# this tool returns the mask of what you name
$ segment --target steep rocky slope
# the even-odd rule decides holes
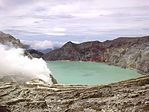
[[[18,48],[22,48],[26,49],[27,47],[26,46],[28,45],[25,45],[22,43],[21,42],[19,39],[17,39],[11,35],[9,34],[4,33],[0,31],[0,43],[6,45],[12,46]],[[28,55],[30,57],[41,58],[42,56],[44,54],[36,50],[32,49],[29,49],[25,51],[25,55]]]
[[[29,52],[33,57],[37,58],[41,58],[44,54],[41,52],[34,49],[28,49],[27,52]]]
[[[79,86],[54,85],[53,87],[49,87],[49,86],[39,81],[31,81],[31,82],[24,85],[19,85],[16,83],[9,82],[5,83],[4,82],[0,82],[0,112],[149,112],[149,77],[148,75],[143,77],[126,81],[121,82],[108,85],[98,86],[94,87],[84,86]]]
[[[107,63],[123,67],[131,68],[135,68],[136,69],[143,74],[145,74],[149,73],[149,36],[145,36],[147,37],[137,38],[119,38],[112,41],[106,42],[104,42],[104,44],[106,47],[106,51],[104,53],[104,61]]]
[[[66,43],[62,48],[52,51],[44,55],[43,58],[46,60],[60,60],[83,61],[88,61],[105,62],[109,64],[120,66],[126,68],[132,68],[136,69],[143,74],[145,74],[149,73],[149,36],[145,36],[145,37],[136,37],[131,38],[125,37],[118,38],[114,40],[102,42],[97,41],[85,42],[80,44],[76,44],[71,42]]]
[[[8,34],[1,32],[0,33],[0,43],[3,44],[7,45],[11,45],[15,47],[19,47],[23,48],[24,46],[20,41],[20,40],[15,38],[9,34]]]

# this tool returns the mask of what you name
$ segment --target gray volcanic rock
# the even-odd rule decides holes
[[[122,39],[120,38],[116,40],[114,40],[115,42],[110,45],[112,46],[107,49],[106,48],[106,52],[104,52],[105,58],[105,62],[110,64],[120,66],[125,68],[129,68],[136,69],[143,74],[148,74],[149,72],[149,37],[144,37],[140,38],[126,38],[128,39],[122,38]]]
[[[9,34],[8,34],[1,32],[0,33],[0,43],[4,45],[13,46],[13,47],[26,49],[26,45],[25,45],[22,43],[21,43],[19,39],[17,39]],[[40,52],[36,50],[32,49],[28,50],[26,50],[25,53],[25,55],[29,56],[30,58],[34,57],[37,58],[41,58],[43,54],[43,53]]]
[[[54,85],[53,87],[49,87],[48,85],[38,81],[33,81],[24,85],[19,85],[15,83],[4,82],[0,82],[0,110],[3,110],[7,112],[62,112],[149,112],[149,76],[145,76],[136,79],[132,79],[127,81],[120,82],[107,85],[97,86],[91,87],[87,86],[83,86],[75,85],[77,86],[69,85]]]
[[[10,46],[10,47],[21,48],[25,49],[25,46],[24,44],[20,42],[20,40],[15,38],[9,34],[4,33],[0,31],[0,44]],[[31,54],[26,50],[25,50],[24,55],[28,56],[28,57],[32,58]]]
[[[53,77],[54,76],[50,74],[51,79],[53,83],[54,84],[58,84],[57,80]]]
[[[4,83],[11,82],[17,83],[22,85],[26,83],[26,82],[35,81],[35,80],[38,81],[42,82],[46,84],[48,82],[44,82],[43,80],[30,76],[32,77],[28,76],[24,75],[25,76],[21,75],[2,75],[1,73],[0,78],[0,82],[6,82]],[[58,84],[57,80],[50,74],[49,75],[50,79],[51,77],[52,84]]]
[[[24,46],[20,41],[20,40],[15,38],[9,34],[6,34],[2,32],[0,32],[0,43],[6,45],[11,45],[15,47],[18,47],[23,48]]]
[[[27,52],[31,54],[33,57],[37,58],[41,58],[44,54],[41,52],[34,49],[28,49]]]
[[[37,80],[41,81],[46,84],[47,83],[40,79],[33,79],[32,77],[19,75],[8,75],[6,76],[0,76],[0,82],[6,82],[4,83],[10,82],[14,82],[15,83],[22,84],[20,85],[27,83],[25,82],[36,81],[34,80],[39,81]],[[58,83],[56,79],[50,74],[49,76],[51,79],[53,84],[57,84]]]
[[[62,60],[81,61],[90,61],[103,62],[114,65],[119,66],[126,68],[129,68],[136,69],[143,74],[145,74],[149,73],[149,36],[145,36],[145,37],[136,37],[131,38],[127,37],[122,37],[109,41],[110,40],[103,42],[95,41],[80,43],[82,44],[75,44],[71,42],[66,43],[62,48],[55,50],[52,51],[42,56],[46,60],[51,60],[53,61],[58,60]]]

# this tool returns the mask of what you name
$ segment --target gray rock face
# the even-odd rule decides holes
[[[0,43],[6,45],[11,45],[15,47],[18,47],[23,48],[24,46],[20,41],[19,39],[16,39],[12,36],[8,34],[6,34],[2,32],[0,32]]]
[[[87,86],[78,86],[80,85],[73,86],[59,85],[55,85],[52,87],[50,87],[46,84],[42,83],[38,83],[38,81],[33,81],[24,85],[19,85],[15,83],[4,82],[0,82],[0,110],[3,110],[7,112],[62,112],[148,112],[149,110],[149,76],[145,76],[139,78],[112,84],[100,86],[91,87]]]
[[[119,47],[113,48],[115,47],[110,48],[108,52],[105,53],[105,54],[108,58],[107,57],[106,62],[114,65],[120,66],[125,68],[129,68],[136,69],[141,73],[144,74],[148,74],[149,72],[149,41],[149,37],[145,37],[147,38],[142,38],[141,40],[141,38],[136,42],[135,42],[128,47],[128,44],[127,46],[123,45]]]
[[[32,49],[28,49],[27,52],[31,54],[33,57],[37,58],[41,58],[43,55],[43,53],[39,51]]]
[[[15,38],[9,34],[8,34],[1,32],[0,33],[0,43],[4,45],[12,46],[18,48],[22,48],[26,49],[26,45],[24,45],[24,44],[20,42],[20,40]],[[29,49],[31,50],[26,50],[25,53],[25,55],[28,55],[31,59],[31,57],[40,58],[42,57],[43,53],[40,52],[33,49]]]
[[[51,79],[53,84],[58,84],[57,80],[53,77],[54,76],[50,74]]]

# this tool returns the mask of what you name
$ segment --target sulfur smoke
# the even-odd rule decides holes
[[[52,84],[51,77],[48,75],[51,74],[51,73],[47,66],[46,62],[42,59],[33,58],[31,59],[27,56],[24,55],[24,49],[20,48],[16,48],[4,45],[0,45],[0,77],[7,76],[18,76],[24,78],[24,80],[29,80],[27,81],[34,79],[40,79],[48,83],[48,84]]]

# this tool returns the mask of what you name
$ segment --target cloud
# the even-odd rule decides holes
[[[46,40],[42,41],[38,41],[36,40],[32,41],[22,40],[20,41],[23,42],[25,44],[30,45],[31,48],[36,49],[50,49],[48,48],[53,49],[59,47],[60,47],[64,44],[61,42],[54,42]]]
[[[141,29],[148,29],[149,17],[149,0],[122,0],[124,1],[116,0],[76,0],[78,1],[72,0],[23,0],[25,1],[19,0],[0,0],[0,29],[3,31],[11,31],[9,33],[14,34],[13,30],[18,31],[23,31],[20,33],[18,32],[17,36],[20,38],[25,38],[25,36],[40,35],[59,36],[74,35],[107,35],[112,31],[123,30],[128,31],[127,34],[131,36],[135,30],[146,33],[146,30]],[[47,36],[46,40],[49,40]],[[116,31],[112,33],[117,33]],[[123,36],[123,33],[120,35]],[[58,37],[57,41],[60,38]]]

